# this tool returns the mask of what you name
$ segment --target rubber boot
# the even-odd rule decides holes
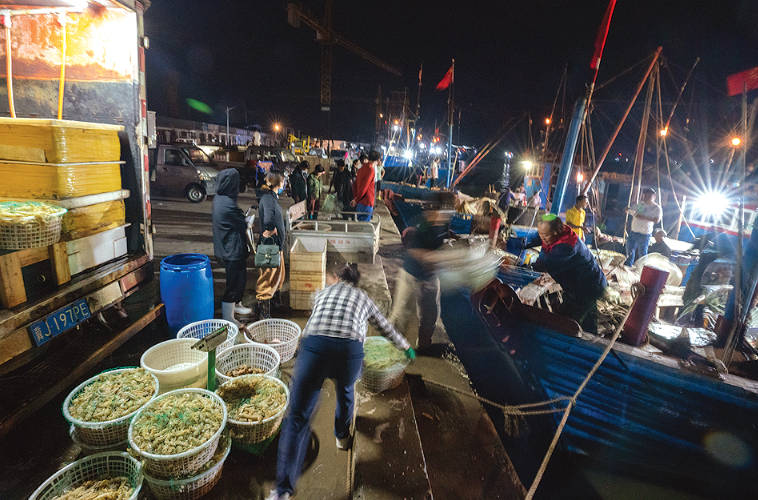
[[[244,307],[241,302],[239,302],[235,304],[234,311],[236,314],[240,314],[242,316],[250,316],[253,312],[252,308]]]
[[[259,302],[259,311],[258,320],[271,319],[271,300],[263,300]]]
[[[238,326],[242,324],[234,318],[234,313],[235,307],[235,303],[222,302],[222,319],[229,321],[233,323]]]

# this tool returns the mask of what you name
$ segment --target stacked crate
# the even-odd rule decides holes
[[[126,254],[124,198],[130,193],[121,189],[121,156],[119,132],[123,131],[123,126],[62,120],[7,118],[0,118],[0,180],[0,200],[32,200],[47,201],[70,209],[63,220],[61,240],[65,240],[71,276]]]
[[[290,251],[290,307],[297,310],[310,310],[312,306],[312,295],[325,287],[327,245],[326,240],[312,240],[305,242],[297,238]]]

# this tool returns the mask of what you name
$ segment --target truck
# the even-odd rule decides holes
[[[119,160],[107,163],[116,175],[103,178],[117,188],[108,192],[53,200],[71,213],[102,203],[124,208],[118,227],[101,228],[85,237],[83,233],[69,233],[70,238],[45,248],[0,251],[0,389],[0,435],[72,385],[128,339],[161,316],[162,306],[154,290],[151,204],[148,171],[148,143],[145,74],[145,51],[150,43],[143,30],[143,12],[150,3],[131,0],[100,0],[96,3],[51,0],[43,2],[4,2],[0,14],[6,39],[0,46],[7,63],[0,68],[3,83],[0,89],[0,115],[10,124],[41,123],[52,128],[113,131]],[[0,165],[5,164],[5,180],[22,182],[31,162],[16,162],[10,171],[7,151],[20,151],[21,138],[0,147]],[[24,199],[30,196],[9,196],[5,199]],[[67,167],[48,163],[51,169]]]

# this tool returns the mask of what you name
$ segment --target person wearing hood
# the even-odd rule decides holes
[[[242,315],[250,315],[253,310],[242,306],[241,301],[245,292],[248,250],[246,240],[247,221],[243,212],[237,205],[237,198],[239,193],[240,179],[238,171],[234,167],[220,172],[217,178],[217,191],[212,204],[212,222],[214,253],[217,260],[226,270],[226,285],[224,294],[222,298],[222,315],[223,319],[239,324],[234,318],[235,313]]]
[[[261,268],[259,277],[256,284],[256,296],[259,308],[258,315],[259,320],[270,318],[271,300],[282,287],[285,277],[283,249],[286,242],[286,232],[282,209],[279,203],[279,196],[284,190],[285,179],[282,173],[275,171],[270,171],[263,186],[258,211],[261,232],[259,244],[266,238],[273,239],[274,243],[279,246],[280,264],[277,268]]]
[[[577,321],[585,332],[597,333],[597,300],[602,297],[608,284],[606,278],[594,257],[571,227],[565,224],[554,214],[543,215],[538,225],[538,235],[528,247],[542,246],[541,251],[533,266],[534,271],[547,272],[563,289],[563,302],[560,313]]]

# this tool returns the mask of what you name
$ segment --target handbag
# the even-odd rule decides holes
[[[275,244],[273,237],[265,237],[257,247],[254,262],[255,260],[255,266],[261,268],[276,268],[281,266],[279,245]],[[271,241],[271,245],[266,243],[267,239]]]

